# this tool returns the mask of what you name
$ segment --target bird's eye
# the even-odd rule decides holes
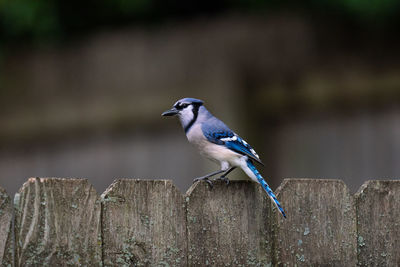
[[[186,103],[185,104],[181,104],[181,107],[184,108],[188,107],[190,105]]]

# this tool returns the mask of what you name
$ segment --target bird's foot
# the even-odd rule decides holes
[[[213,188],[213,182],[208,178],[210,177],[198,177],[200,178],[196,178],[193,180],[193,184],[194,183],[198,181],[204,181],[208,183],[211,188]]]
[[[230,182],[230,181],[227,177],[223,176],[222,176],[218,178],[216,178],[216,180],[220,180],[224,182],[228,185]]]

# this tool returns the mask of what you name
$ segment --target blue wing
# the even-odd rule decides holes
[[[202,123],[202,129],[203,133],[207,140],[211,142],[219,145],[223,145],[228,148],[240,154],[245,155],[259,163],[263,165],[258,155],[251,146],[232,131],[221,121],[215,118],[214,120]]]

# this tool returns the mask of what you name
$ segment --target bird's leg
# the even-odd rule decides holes
[[[217,180],[221,180],[225,182],[227,183],[225,184],[229,184],[230,181],[229,180],[226,176],[236,168],[234,165],[233,167],[232,167],[227,170],[218,178],[217,179]]]
[[[201,177],[199,177],[193,180],[193,182],[196,182],[202,180],[206,181],[210,186],[211,187],[213,187],[213,184],[211,180],[209,180],[209,178],[222,172],[224,172],[224,170],[219,170],[214,172]]]

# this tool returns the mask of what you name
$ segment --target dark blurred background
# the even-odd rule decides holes
[[[367,179],[393,179],[400,176],[400,2],[393,0],[374,0],[370,1],[338,0],[277,1],[269,0],[196,1],[132,0],[60,1],[5,0],[0,2],[0,184],[12,195],[30,177],[87,177],[100,193],[116,178],[172,179],[184,193],[194,178],[220,167],[204,159],[188,144],[177,119],[163,118],[159,115],[181,97],[203,98],[209,110],[223,120],[257,150],[267,167],[259,169],[275,190],[284,177],[342,178],[353,192]],[[232,177],[245,178],[244,172],[237,171]]]

